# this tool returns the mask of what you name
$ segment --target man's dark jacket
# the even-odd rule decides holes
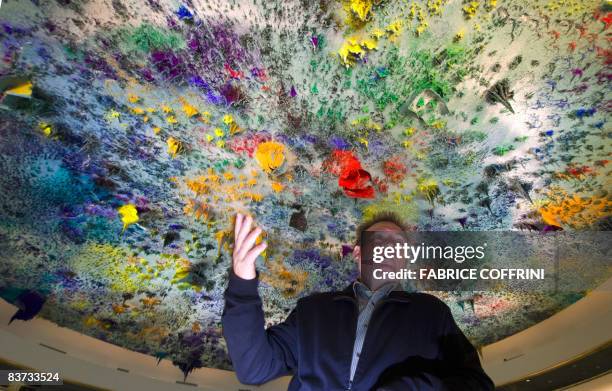
[[[261,384],[281,376],[293,374],[288,390],[329,391],[349,389],[350,368],[358,314],[358,305],[351,285],[341,292],[319,293],[300,299],[285,321],[265,329],[262,302],[258,293],[258,277],[247,281],[230,272],[229,282],[225,295],[225,306],[222,317],[223,333],[238,380],[245,384]],[[494,390],[493,383],[483,370],[475,349],[457,326],[447,305],[432,295],[394,291],[378,303],[372,315],[350,391],[389,390]]]

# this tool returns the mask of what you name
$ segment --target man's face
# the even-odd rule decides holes
[[[389,280],[385,279],[374,279],[373,274],[376,269],[380,269],[379,275],[382,272],[400,271],[405,265],[405,259],[401,258],[385,256],[384,261],[379,263],[373,262],[373,252],[375,247],[391,247],[395,248],[398,243],[402,245],[406,240],[401,228],[392,222],[378,222],[367,229],[363,236],[361,246],[355,246],[354,255],[359,264],[360,275],[360,279],[372,289],[376,289]]]

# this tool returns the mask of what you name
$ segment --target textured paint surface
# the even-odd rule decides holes
[[[393,210],[419,230],[610,230],[610,83],[612,79],[610,39],[611,9],[605,2],[568,0],[534,1],[367,1],[201,1],[4,0],[0,9],[0,170],[0,295],[23,308],[14,318],[28,320],[38,314],[58,324],[127,348],[172,361],[186,373],[197,367],[231,368],[221,335],[220,316],[231,253],[232,219],[237,210],[254,215],[270,245],[259,263],[267,324],[283,320],[298,298],[315,291],[340,289],[355,277],[355,264],[350,255],[356,225],[378,211]],[[478,347],[493,342],[536,324],[583,297],[587,292],[550,294],[497,292],[470,293],[437,293],[449,304],[460,326]],[[592,276],[593,288],[609,276]]]

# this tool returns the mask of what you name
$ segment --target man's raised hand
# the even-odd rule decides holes
[[[252,279],[256,277],[255,261],[258,255],[262,253],[267,246],[267,242],[263,242],[256,246],[254,246],[257,238],[262,231],[258,226],[251,231],[253,220],[251,216],[245,216],[239,213],[236,217],[234,235],[233,268],[234,274],[243,279]]]

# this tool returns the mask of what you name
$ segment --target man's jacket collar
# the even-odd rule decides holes
[[[353,287],[354,282],[351,282],[348,286],[341,291],[336,294],[333,298],[334,301],[343,300],[356,301],[356,299]],[[410,299],[408,293],[402,290],[395,290],[390,292],[388,296],[382,300],[386,301],[390,301],[404,303],[409,303]]]

